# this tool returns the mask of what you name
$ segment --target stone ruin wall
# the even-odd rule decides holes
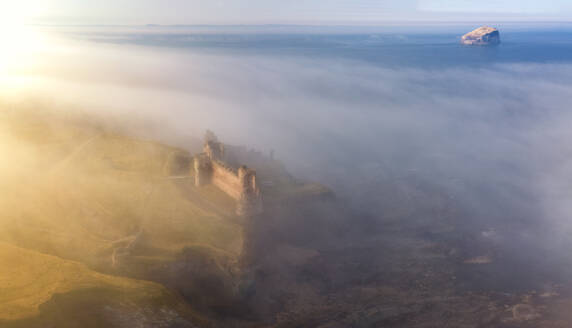
[[[242,184],[238,176],[238,172],[230,168],[225,166],[221,163],[217,161],[212,161],[212,175],[211,180],[213,185],[214,185],[223,191],[236,200],[238,200],[241,198],[243,191]]]
[[[205,138],[204,152],[195,156],[193,166],[196,186],[200,187],[211,183],[237,201],[237,214],[241,216],[248,216],[258,214],[262,212],[262,199],[260,191],[257,185],[255,170],[242,166],[236,169],[225,162],[226,157],[225,146],[217,140],[213,133],[209,138]]]

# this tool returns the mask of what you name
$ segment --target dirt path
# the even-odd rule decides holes
[[[58,163],[49,171],[49,175],[53,175],[67,166],[68,163],[70,162],[87,147],[100,137],[103,135],[101,134],[96,134],[81,144],[69,154],[65,157]]]
[[[149,216],[145,216],[142,221],[136,233],[130,236],[124,237],[114,241],[111,244],[115,246],[112,252],[111,259],[111,264],[113,268],[117,268],[119,266],[121,257],[129,255],[133,248],[141,238],[143,234],[143,227],[145,223],[149,218]],[[149,191],[143,200],[142,208],[145,210],[150,198],[154,192],[156,184],[152,183]]]
[[[150,202],[150,200],[159,184],[166,181],[176,185],[185,198],[189,199],[199,207],[204,210],[216,213],[224,217],[233,216],[233,213],[220,208],[218,204],[210,201],[198,192],[187,180],[191,180],[194,178],[190,175],[182,175],[180,176],[170,176],[159,178],[155,178],[151,181],[150,189],[143,200],[142,208],[144,213],[146,208]],[[120,238],[111,242],[113,249],[111,257],[111,264],[113,268],[118,268],[122,257],[128,256],[133,249],[142,238],[145,224],[151,217],[146,215],[141,222],[137,232],[132,235]],[[94,139],[93,138],[83,144],[82,150]],[[82,149],[78,149],[73,153],[78,153]],[[73,154],[67,157],[73,157]]]
[[[142,235],[143,229],[139,228],[138,232],[133,235],[126,237],[120,239],[113,242],[113,244],[117,244],[121,245],[124,244],[124,246],[118,246],[113,250],[111,258],[112,267],[115,268],[119,265],[119,261],[120,257],[124,256],[129,255],[132,248],[140,239]]]

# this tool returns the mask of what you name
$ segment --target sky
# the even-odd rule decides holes
[[[415,21],[449,21],[482,20],[563,21],[572,19],[572,3],[568,0],[482,0],[478,1],[468,0],[289,0],[215,0],[211,1],[197,0],[102,0],[94,1],[72,0],[0,0],[0,20],[30,23],[74,24],[382,24],[386,22]]]

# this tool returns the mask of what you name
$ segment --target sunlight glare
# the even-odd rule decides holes
[[[14,1],[0,0],[0,76],[5,78],[5,75],[29,70],[33,65],[38,53],[45,45],[40,35],[26,24],[29,17],[39,14],[44,7],[42,5],[45,1]]]

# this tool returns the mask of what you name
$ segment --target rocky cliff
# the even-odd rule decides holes
[[[460,42],[465,45],[496,45],[500,44],[500,34],[498,30],[491,27],[483,26],[468,33],[463,36]]]

